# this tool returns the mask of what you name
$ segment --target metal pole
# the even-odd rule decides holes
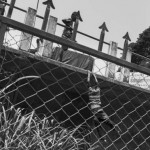
[[[102,29],[100,36],[99,46],[98,47],[98,51],[102,51],[104,40],[105,35],[105,31],[109,32],[108,31],[108,30],[106,26],[105,22],[98,28],[101,29]]]
[[[39,2],[39,0],[37,1],[36,12],[38,10]]]
[[[80,11],[76,12],[73,12],[71,16],[72,21],[75,22],[74,25],[73,33],[72,36],[71,40],[75,41],[76,39],[77,32],[79,24],[79,21],[83,21],[80,14]]]
[[[74,26],[72,37],[72,40],[75,41],[76,39],[77,32],[79,23],[79,19],[76,19]]]
[[[45,5],[47,5],[45,12],[45,13],[42,26],[41,30],[45,31],[47,26],[48,19],[50,14],[50,8],[51,6],[54,10],[55,8],[53,4],[52,0],[48,0],[42,3]]]
[[[128,50],[128,41],[132,41],[131,40],[129,36],[128,31],[125,35],[125,36],[122,37],[125,39],[123,51],[122,59],[126,60],[126,58]]]
[[[7,16],[9,18],[11,18],[13,10],[16,0],[11,0],[10,6],[8,11]]]

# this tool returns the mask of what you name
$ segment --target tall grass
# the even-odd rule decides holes
[[[1,103],[0,108],[0,149],[5,150],[79,150],[81,147],[81,145],[86,145],[88,144],[84,138],[80,138],[75,136],[79,131],[77,130],[81,127],[79,126],[74,129],[70,130],[69,130],[62,127],[58,124],[54,123],[54,121],[53,120],[49,121],[46,117],[42,119],[40,119],[36,116],[34,111],[28,114],[24,115],[21,114],[22,109],[18,108],[17,110],[13,107],[7,110],[6,111],[4,107]]]
[[[83,133],[80,133],[81,126],[77,126],[76,128],[72,129],[67,129],[63,127],[59,124],[54,122],[54,120],[48,120],[48,118],[44,117],[43,119],[39,119],[33,110],[31,113],[30,113],[23,115],[22,110],[21,108],[15,109],[12,105],[12,107],[6,110],[3,104],[4,103],[0,103],[0,150],[75,150],[86,149],[81,147],[85,146],[88,147],[89,143],[85,140],[83,136],[78,136],[76,135],[81,135]],[[5,97],[6,95],[5,90],[9,88],[14,84],[19,81],[23,79],[30,78],[40,78],[36,76],[25,76],[27,77],[22,77],[0,90],[0,98]],[[90,146],[88,150],[94,150],[95,147]]]

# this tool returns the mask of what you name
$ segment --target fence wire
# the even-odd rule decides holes
[[[117,76],[123,76],[122,72],[117,70],[124,68],[116,65],[115,75],[113,82],[109,78],[105,78],[105,71],[108,66],[108,62],[84,54],[85,55],[93,60],[97,59],[98,63],[91,62],[95,65],[87,69],[76,66],[73,67],[65,61],[59,62],[59,59],[49,59],[45,57],[39,57],[38,55],[29,53],[28,50],[24,51],[20,49],[20,40],[21,32],[10,28],[5,35],[4,43],[5,48],[1,51],[0,62],[0,114],[0,149],[24,149],[57,150],[78,150],[82,149],[86,150],[150,150],[150,106],[149,77],[145,75],[132,71],[129,75],[128,79],[133,81],[124,84]],[[108,125],[107,119],[94,122],[96,114],[92,113],[88,92],[87,75],[87,70],[93,70],[97,77],[100,90],[100,96],[102,108],[112,122],[112,126]],[[37,37],[32,36],[32,40],[31,44],[33,49],[37,49],[36,41]],[[60,49],[61,45],[53,44],[53,53],[56,49]],[[68,49],[73,53],[79,54],[77,51]],[[29,40],[25,38],[22,40]]]

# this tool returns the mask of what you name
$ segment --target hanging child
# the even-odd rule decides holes
[[[101,96],[99,84],[97,79],[95,75],[96,74],[94,74],[89,71],[88,72],[87,82],[88,84],[88,88],[89,102],[90,108],[92,112],[94,117],[93,122],[95,127],[99,127],[97,129],[98,134],[100,138],[103,136],[102,130],[100,130],[101,126],[101,124],[102,122],[111,129],[115,129],[119,134],[120,132],[120,131],[119,127],[115,127],[117,126],[109,119],[109,117],[104,111],[101,105],[102,105],[101,98]],[[105,140],[106,143],[106,139],[102,138],[102,139]]]

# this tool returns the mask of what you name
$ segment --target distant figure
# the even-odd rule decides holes
[[[5,11],[5,7],[7,5],[3,3],[8,1],[6,0],[0,0],[0,15],[4,15]]]
[[[64,38],[70,40],[71,40],[73,28],[72,27],[73,23],[72,19],[68,18],[70,19],[63,19],[62,22],[66,25],[64,29],[62,34],[62,38]],[[62,46],[62,48],[65,52],[68,48],[67,46]]]
[[[88,93],[89,97],[90,108],[94,116],[94,124],[97,128],[98,133],[101,138],[103,135],[102,131],[99,129],[101,128],[100,123],[103,122],[104,122],[104,124],[108,126],[112,129],[114,128],[119,134],[120,130],[117,126],[117,129],[115,125],[109,118],[109,117],[104,111],[101,105],[101,101],[100,96],[101,98],[100,92],[100,88],[98,82],[98,81],[95,75],[90,72],[88,72],[88,76],[87,81],[89,89]],[[102,138],[102,139],[105,140],[106,143],[106,139]]]
[[[76,21],[76,19],[80,19],[78,20],[83,21],[80,14],[80,11],[76,11],[78,12],[74,12],[71,14],[71,18],[65,19],[62,20],[62,21],[65,25],[65,27],[62,34],[62,38],[64,38],[68,40],[72,40],[73,30],[73,25]],[[61,51],[60,54],[60,60],[62,63],[63,53],[63,52],[68,50],[68,46],[62,45]]]

